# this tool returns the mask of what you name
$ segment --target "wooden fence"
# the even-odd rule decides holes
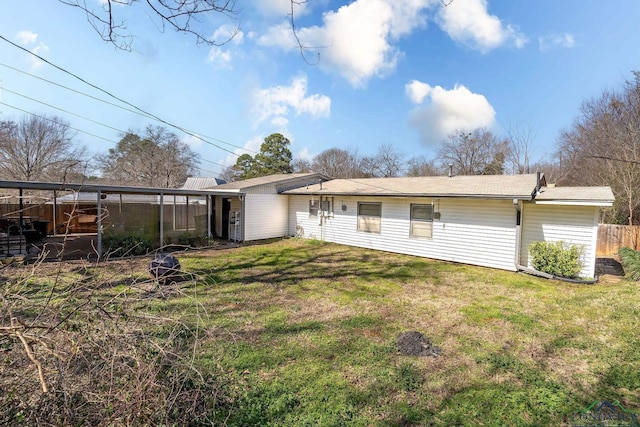
[[[596,255],[598,257],[606,258],[617,257],[618,252],[621,247],[628,247],[633,249],[640,250],[640,226],[617,225],[605,224],[600,224],[598,228],[598,237]]]

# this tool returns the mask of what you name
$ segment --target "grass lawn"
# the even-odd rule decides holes
[[[571,425],[572,414],[598,400],[618,401],[627,409],[640,414],[640,286],[622,279],[589,286],[546,280],[522,274],[441,262],[306,240],[292,239],[244,247],[179,254],[182,270],[195,278],[181,284],[180,292],[151,298],[138,284],[144,280],[146,261],[133,261],[116,271],[106,263],[58,273],[75,281],[102,280],[105,295],[133,300],[137,312],[180,321],[200,338],[193,347],[194,363],[198,370],[216,376],[218,396],[212,416],[218,426],[450,426],[454,425],[509,426]],[[440,357],[400,356],[395,341],[402,332],[419,331],[443,351]],[[52,266],[42,263],[33,274],[44,289]]]

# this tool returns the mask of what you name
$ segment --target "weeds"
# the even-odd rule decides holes
[[[0,314],[0,424],[108,425],[337,426],[500,425],[527,426],[566,425],[572,414],[597,399],[617,400],[632,411],[640,409],[638,338],[640,293],[636,284],[625,280],[587,287],[507,272],[293,239],[243,247],[181,254],[182,282],[159,286],[146,278],[147,260],[125,260],[100,263],[67,263],[14,267],[0,271],[6,278]],[[439,357],[402,356],[397,347],[397,336],[407,330],[419,331],[443,350]],[[39,364],[48,392],[43,392],[38,369],[17,333],[21,333]]]

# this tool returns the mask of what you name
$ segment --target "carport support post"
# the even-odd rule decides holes
[[[53,212],[52,216],[53,226],[53,235],[55,236],[57,233],[57,191],[53,189]]]
[[[159,198],[160,204],[159,220],[160,230],[159,234],[160,242],[160,247],[162,247],[164,243],[164,212],[164,201],[163,203],[164,197],[163,199],[164,194],[160,192],[160,200]]]
[[[101,190],[97,190],[97,241],[96,245],[98,260],[102,260],[102,208],[101,203],[102,197]]]
[[[212,196],[207,196],[206,199],[207,219],[207,238],[208,240],[212,238],[211,227],[211,200]]]

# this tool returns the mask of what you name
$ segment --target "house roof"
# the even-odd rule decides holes
[[[208,177],[188,177],[186,181],[180,189],[193,190],[197,190],[213,188],[225,183],[226,181],[218,178]]]
[[[478,198],[514,198],[531,199],[537,183],[537,174],[527,174],[525,175],[505,175],[443,176],[388,178],[339,179],[290,190],[284,194],[351,195],[414,197],[455,197]]]
[[[537,203],[573,204],[583,204],[605,206],[611,206],[616,199],[610,187],[597,187],[543,187],[535,199]]]
[[[306,182],[310,182],[313,180],[320,180],[325,181],[329,179],[329,178],[322,174],[316,173],[292,173],[290,174],[277,174],[259,177],[240,181],[236,181],[219,185],[214,189],[217,191],[242,192],[257,187],[268,185],[274,185],[280,187],[285,187],[300,181],[300,185],[302,185]]]

